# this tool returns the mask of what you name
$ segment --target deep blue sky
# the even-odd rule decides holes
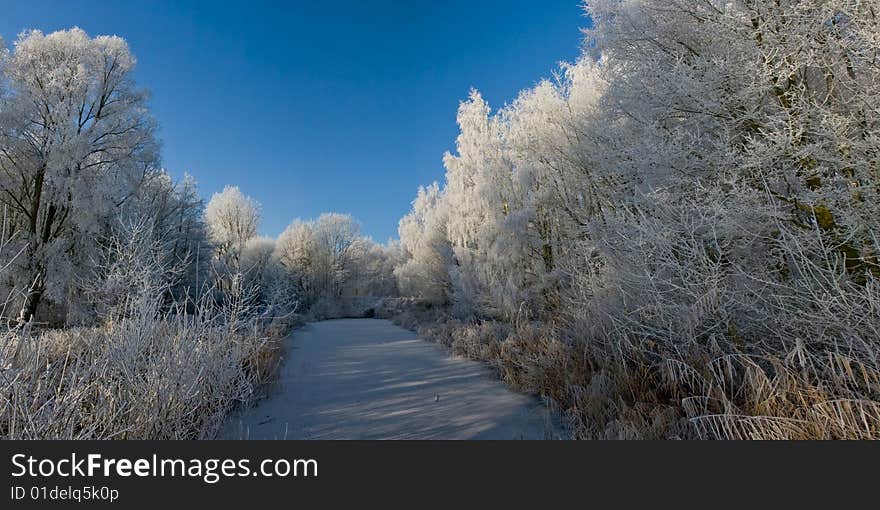
[[[419,185],[443,179],[442,152],[454,149],[456,108],[472,86],[480,90],[494,109],[515,98],[518,91],[549,75],[559,61],[576,58],[582,36],[578,29],[588,24],[576,0],[367,1],[267,2],[252,0],[244,2],[30,0],[2,2],[0,33],[9,45],[23,28],[36,28],[46,32],[78,25],[91,35],[116,34],[127,39],[139,61],[135,79],[153,92],[152,109],[161,127],[164,166],[176,176],[188,172],[195,176],[204,198],[232,183],[263,204],[263,233],[274,237],[295,217],[310,218],[328,210],[350,213],[361,221],[364,232],[380,242],[396,236],[397,220],[406,213]]]

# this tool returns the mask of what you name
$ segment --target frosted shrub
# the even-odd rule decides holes
[[[0,348],[0,368],[4,376],[0,385],[0,436],[6,439],[192,439],[212,437],[221,425],[226,414],[233,406],[253,400],[259,387],[269,377],[276,359],[277,339],[266,336],[255,322],[233,323],[203,307],[199,314],[125,318],[97,328],[76,328],[58,331],[5,333]]]
[[[656,205],[651,216],[633,215],[605,232],[608,241],[598,270],[576,271],[566,306],[567,325],[563,329],[575,349],[583,349],[590,366],[613,379],[617,393],[602,396],[640,422],[652,423],[663,414],[666,425],[650,432],[649,436],[689,435],[713,438],[880,438],[880,348],[877,341],[880,321],[877,280],[869,273],[864,281],[846,273],[844,257],[836,246],[828,245],[819,227],[806,231],[788,226],[778,212],[753,208],[719,210],[715,202]],[[586,415],[581,418],[587,438],[605,435],[601,423],[612,426],[610,416]],[[685,426],[667,419],[671,414],[687,421]],[[657,405],[645,408],[637,403],[656,401]]]
[[[121,223],[112,237],[104,241],[105,252],[87,289],[103,321],[103,326],[42,330],[29,324],[0,333],[0,437],[7,439],[186,439],[209,438],[216,433],[228,411],[257,397],[259,388],[270,378],[278,362],[279,340],[287,328],[278,328],[268,310],[253,308],[246,293],[231,294],[218,304],[210,291],[185,302],[168,301],[177,273],[164,259],[164,245],[155,242],[148,222],[134,220]]]

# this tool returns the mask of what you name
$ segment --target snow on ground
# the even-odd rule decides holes
[[[369,319],[343,319],[314,323],[296,331],[286,341],[286,361],[281,370],[278,384],[268,398],[230,420],[220,437],[227,439],[541,439],[559,436],[559,429],[549,410],[536,398],[511,392],[480,363],[452,357],[438,346],[420,339],[416,335],[385,320]]]

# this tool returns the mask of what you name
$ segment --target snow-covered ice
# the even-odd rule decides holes
[[[438,346],[418,338],[416,334],[382,319],[343,319],[314,323],[295,331],[285,342],[286,360],[280,371],[278,382],[268,398],[230,419],[220,437],[227,439],[542,439],[558,436],[558,426],[551,413],[538,399],[510,391],[481,363],[454,357]]]

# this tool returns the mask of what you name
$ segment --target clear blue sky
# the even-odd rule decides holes
[[[472,86],[480,90],[495,110],[551,72],[559,61],[576,58],[582,37],[578,29],[588,25],[577,0],[365,1],[265,2],[254,0],[238,2],[148,1],[6,0],[0,10],[0,33],[9,45],[23,28],[36,28],[46,32],[78,25],[91,35],[116,34],[126,38],[138,59],[137,82],[152,91],[152,110],[161,127],[164,166],[176,177],[188,171],[196,178],[204,198],[232,183],[263,204],[263,233],[275,237],[294,217],[311,218],[325,211],[349,212],[361,221],[364,232],[380,242],[396,236],[397,221],[407,211],[419,185],[443,179],[442,153],[454,149],[456,108]]]

